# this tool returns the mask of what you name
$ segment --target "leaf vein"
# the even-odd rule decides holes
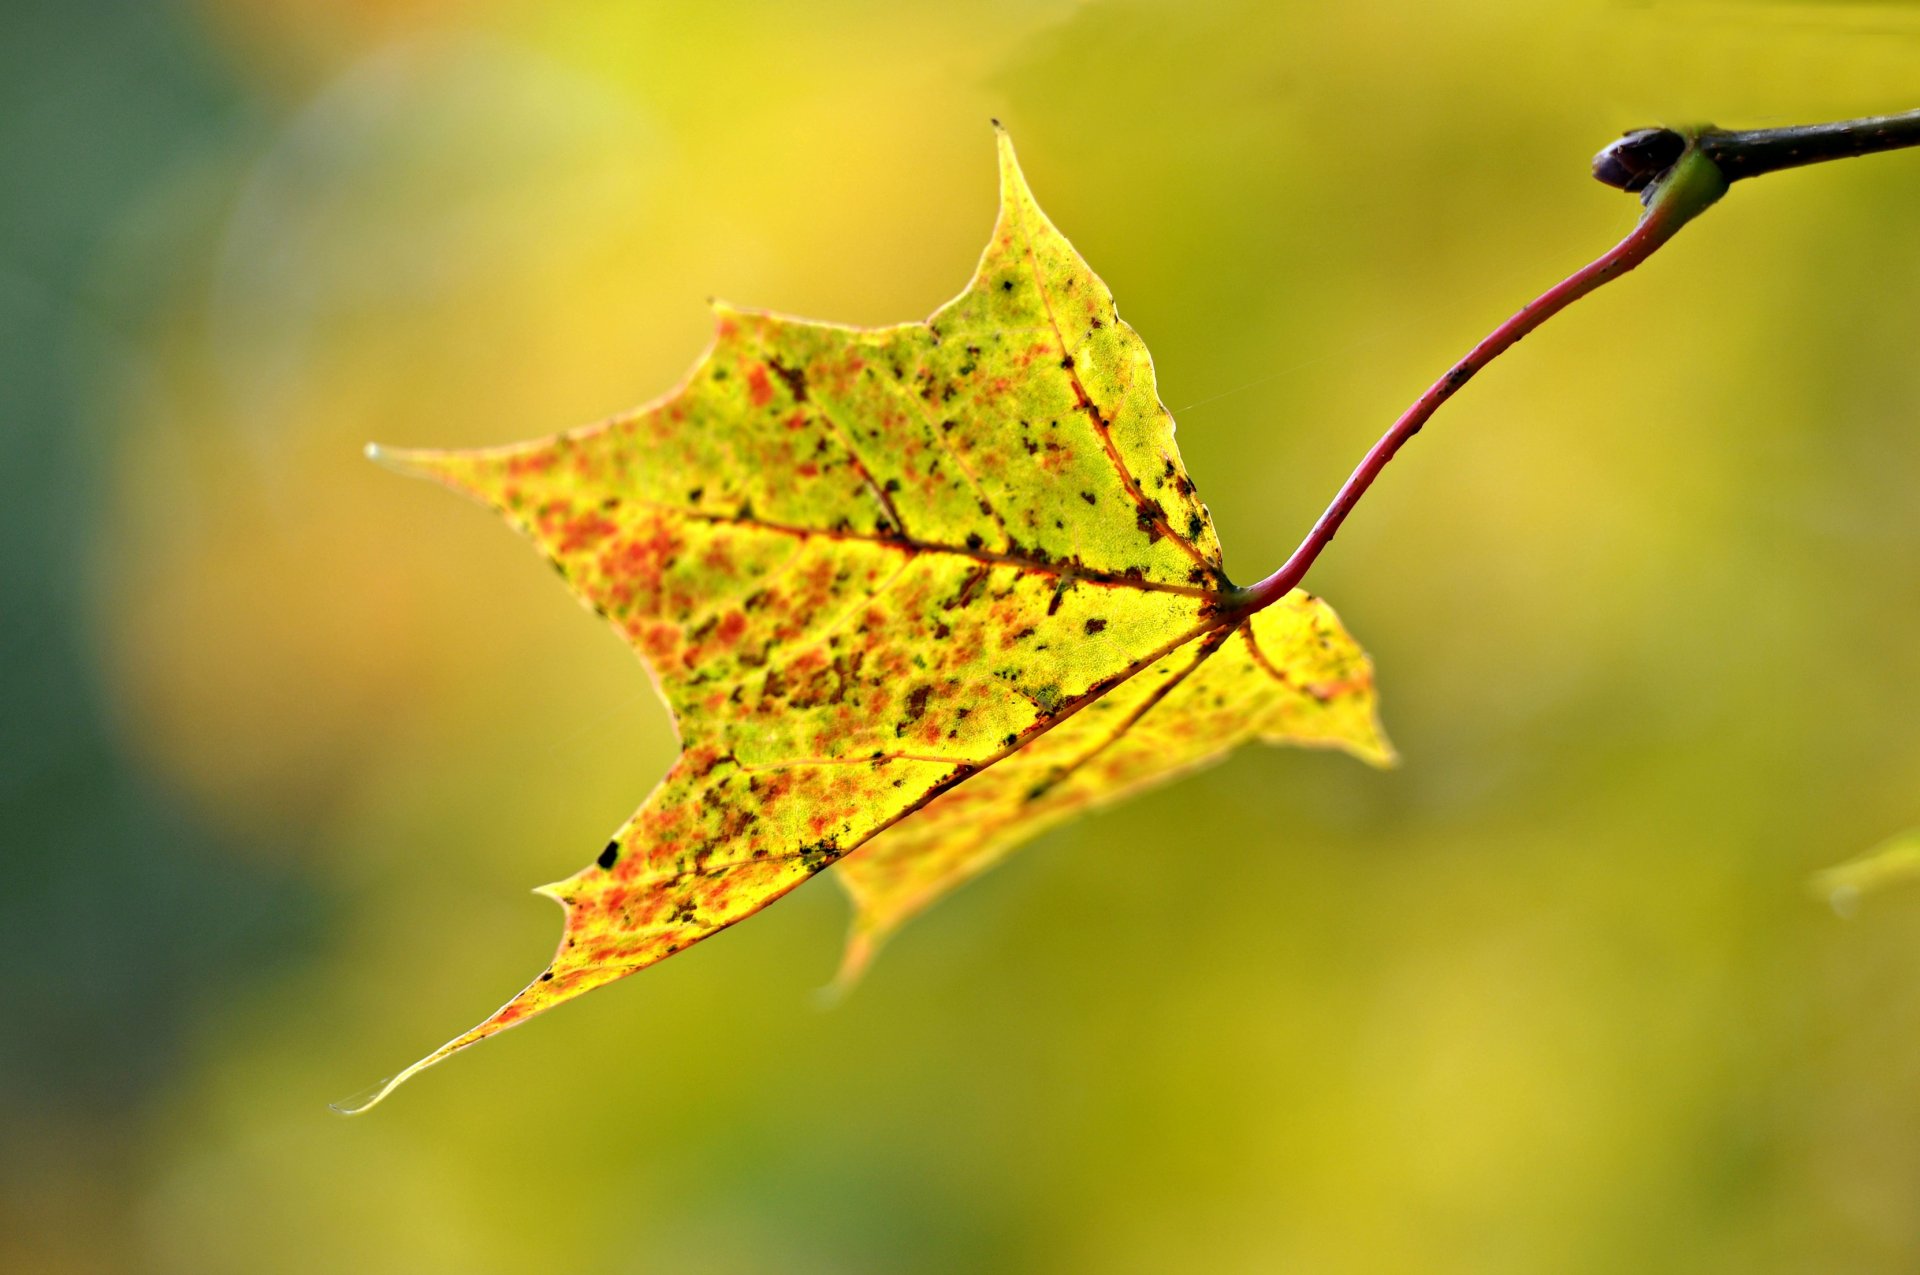
[[[750,516],[686,509],[661,502],[634,500],[635,504],[643,504],[670,514],[710,524],[732,526],[792,536],[863,542],[909,554],[927,553],[954,556],[993,566],[1007,566],[1041,575],[1065,577],[1094,584],[1216,600],[1222,596],[1218,589],[1192,585],[1179,585],[1091,570],[1074,562],[1045,562],[1015,554],[994,552],[925,541],[776,523]]]
[[[1220,568],[1168,523],[1157,503],[1149,502],[1138,482],[1118,450],[1104,414],[1088,393],[1075,367],[1040,269],[1034,244],[1024,213],[1016,207],[1015,211],[1034,283],[1062,357],[1062,365],[1077,399],[1077,405],[1087,416],[1123,487],[1144,518],[1150,521],[1162,535],[1174,542],[1200,567],[1217,577]]]

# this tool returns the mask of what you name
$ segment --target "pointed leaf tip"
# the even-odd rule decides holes
[[[499,457],[510,449],[496,449],[473,451],[397,448],[369,444],[365,451],[367,458],[386,469],[405,476],[432,480],[468,495],[482,496],[482,477],[489,468],[499,463]]]
[[[1003,212],[1011,205],[1034,204],[1033,196],[1022,169],[1010,134],[1002,127],[996,130],[996,144],[1000,181],[1000,196]]]
[[[349,1117],[363,1114],[384,1100],[411,1072],[403,1072],[386,1078],[348,1097],[328,1104],[329,1109],[337,1115]]]
[[[439,470],[432,462],[445,453],[419,450],[389,448],[370,442],[365,447],[363,453],[367,459],[393,472],[416,477],[438,477]]]
[[[857,927],[849,937],[839,966],[830,982],[815,992],[816,1003],[823,1009],[836,1007],[845,1001],[862,979],[877,949],[873,936],[868,929]]]
[[[1864,854],[1815,874],[1808,884],[1815,897],[1824,898],[1839,916],[1850,917],[1857,911],[1865,896],[1893,884],[1920,877],[1920,830],[1911,830],[1888,839]]]

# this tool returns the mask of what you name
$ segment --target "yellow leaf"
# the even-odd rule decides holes
[[[542,891],[565,908],[564,938],[550,966],[495,1014],[379,1087],[361,1111],[420,1069],[561,1002],[652,964],[742,919],[835,863],[858,905],[847,975],[901,922],[1042,829],[1082,809],[1208,762],[1247,738],[1341,747],[1379,763],[1390,757],[1376,724],[1371,666],[1324,603],[1297,591],[1257,614],[1226,579],[1212,523],[1183,467],[1143,341],[1116,316],[1112,296],[1035,204],[1004,134],[1000,134],[1001,213],[968,288],[926,321],[866,330],[719,307],[716,340],[681,386],[652,404],[597,425],[521,446],[462,452],[369,450],[384,464],[437,479],[494,507],[545,552],[571,589],[635,647],[677,721],[683,751],[666,777],[590,865]]]

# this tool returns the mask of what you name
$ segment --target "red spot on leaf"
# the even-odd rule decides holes
[[[557,454],[549,449],[538,452],[516,454],[510,458],[507,465],[508,474],[516,477],[544,473],[551,469],[558,458]]]

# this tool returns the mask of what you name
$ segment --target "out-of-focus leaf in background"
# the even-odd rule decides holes
[[[6,801],[0,1265],[36,1270],[994,1269],[1908,1271],[1920,1260],[1920,897],[1890,890],[1845,927],[1804,895],[1807,874],[1912,821],[1920,545],[1920,377],[1910,353],[1920,322],[1920,164],[1898,155],[1768,178],[1482,376],[1397,464],[1314,575],[1385,669],[1405,769],[1384,776],[1325,757],[1263,753],[1053,834],[910,931],[841,1009],[813,1009],[845,910],[817,886],[759,921],[477,1056],[375,1122],[338,1122],[323,1105],[421,1041],[421,1003],[491,1009],[495,988],[550,951],[551,905],[526,895],[631,811],[633,775],[665,769],[673,740],[630,657],[486,516],[365,466],[365,438],[496,444],[594,419],[679,376],[706,340],[708,294],[872,324],[930,310],[973,259],[988,215],[985,120],[1007,119],[1057,218],[1126,303],[1240,577],[1276,565],[1383,422],[1514,304],[1618,236],[1633,208],[1585,177],[1586,156],[1618,129],[1670,119],[1759,126],[1911,108],[1920,23],[1911,7],[1127,3],[938,6],[225,0],[15,4],[4,12],[0,268]],[[1224,905],[1206,930],[1163,941],[1200,854]]]
[[[1893,836],[1860,856],[1819,872],[1813,879],[1813,889],[1841,914],[1851,916],[1858,907],[1864,894],[1920,877],[1920,829]]]

